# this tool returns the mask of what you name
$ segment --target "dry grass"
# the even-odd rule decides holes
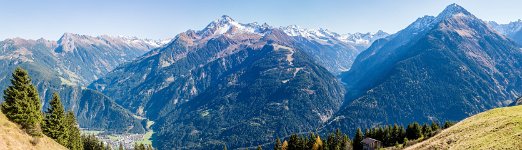
[[[65,150],[66,148],[57,143],[48,137],[44,137],[34,138],[27,134],[19,128],[19,126],[9,121],[5,116],[5,115],[0,112],[0,150],[61,150]]]
[[[445,130],[433,137],[427,140],[412,146],[405,148],[408,149],[482,149],[522,149],[522,106],[513,106],[515,107],[499,108],[484,112],[468,118]]]

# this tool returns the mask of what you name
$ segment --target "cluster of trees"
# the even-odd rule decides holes
[[[134,150],[153,150],[153,147],[151,145],[140,143],[142,144],[135,143],[134,148]],[[121,144],[120,146],[120,150],[123,150]]]
[[[326,141],[322,140],[318,134],[311,133],[307,136],[301,136],[296,134],[292,134],[289,139],[282,142],[278,137],[274,146],[274,150],[299,150],[303,149],[320,150],[335,150],[348,149],[352,149],[352,143],[348,135],[344,134],[340,130],[336,130],[336,132],[332,133],[327,136]]]
[[[69,111],[66,113],[60,99],[59,95],[57,93],[53,93],[52,99],[50,102],[50,106],[45,113],[43,122],[42,126],[42,130],[45,135],[53,139],[60,144],[72,150],[79,150],[83,148],[83,144],[81,140],[81,136],[80,131],[73,112]]]
[[[360,128],[357,128],[352,142],[350,138],[339,130],[328,135],[326,141],[322,140],[319,135],[312,133],[307,136],[302,136],[295,134],[291,135],[289,139],[282,142],[278,137],[276,140],[274,150],[298,150],[302,149],[323,150],[360,150],[364,148],[361,142],[364,138],[372,138],[381,141],[383,147],[395,146],[406,143],[413,140],[421,140],[435,135],[441,130],[451,126],[455,123],[446,121],[442,127],[437,123],[427,124],[421,125],[416,122],[410,124],[405,128],[400,125],[389,125],[366,129],[364,134]]]
[[[383,146],[387,147],[390,146],[396,146],[400,144],[403,144],[409,141],[414,140],[423,139],[431,137],[438,133],[442,129],[447,128],[454,124],[453,122],[446,121],[441,129],[439,124],[435,122],[428,124],[426,123],[421,126],[419,123],[415,122],[407,125],[406,129],[403,126],[395,124],[396,125],[389,125],[383,126],[367,129],[363,136],[360,129],[357,130],[354,140],[357,143],[354,143],[354,147],[358,148],[361,147],[360,142],[364,138],[369,137],[381,141]]]
[[[66,112],[57,93],[53,93],[53,97],[50,103],[50,107],[45,114],[41,112],[42,106],[38,93],[38,92],[32,82],[27,72],[18,66],[12,75],[11,84],[4,92],[4,101],[1,105],[1,110],[9,120],[20,125],[23,130],[31,136],[38,137],[45,135],[53,139],[60,144],[72,150],[79,150],[83,148],[83,143],[81,142],[80,131],[74,115],[72,112]]]
[[[4,101],[0,106],[1,111],[4,113],[9,120],[20,125],[25,132],[34,137],[39,137],[46,135],[65,147],[72,150],[111,150],[110,145],[106,145],[93,135],[81,135],[80,130],[73,112],[65,110],[58,93],[54,93],[50,102],[50,106],[45,113],[41,113],[42,106],[36,87],[31,83],[31,79],[27,71],[19,67],[15,69],[12,75],[11,84],[4,92]],[[136,144],[134,149],[139,150],[150,150],[154,149],[150,145]],[[118,148],[122,150],[124,149],[122,145]]]

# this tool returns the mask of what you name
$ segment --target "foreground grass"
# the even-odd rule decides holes
[[[422,142],[406,148],[407,149],[518,149],[522,148],[522,106],[515,106],[513,107],[499,108],[487,111],[468,118],[445,130],[433,137]]]
[[[5,115],[0,112],[0,150],[5,150],[3,149],[12,150],[66,150],[66,148],[57,143],[53,140],[45,136],[37,138],[33,138],[33,137],[27,134],[22,130],[21,130],[17,124],[11,122],[7,119]]]

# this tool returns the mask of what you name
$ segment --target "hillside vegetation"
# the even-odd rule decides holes
[[[405,149],[519,149],[522,145],[522,106],[512,106],[514,107],[499,108],[487,111],[468,118],[445,130],[430,139],[407,148]]]
[[[9,150],[45,150],[49,149],[56,150],[66,150],[66,148],[62,146],[53,140],[45,136],[38,138],[34,138],[26,133],[22,130],[14,123],[9,121],[4,114],[0,112],[0,150],[8,149]]]

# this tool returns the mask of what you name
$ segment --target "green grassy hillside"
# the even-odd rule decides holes
[[[8,120],[5,115],[0,112],[0,150],[5,150],[3,149],[10,150],[66,150],[66,148],[57,143],[53,140],[47,137],[34,138],[27,134],[22,130],[20,129],[18,125]]]
[[[514,107],[499,108],[487,111],[468,118],[445,130],[433,137],[427,140],[407,148],[405,149],[518,149],[522,148],[522,106],[512,106]]]

